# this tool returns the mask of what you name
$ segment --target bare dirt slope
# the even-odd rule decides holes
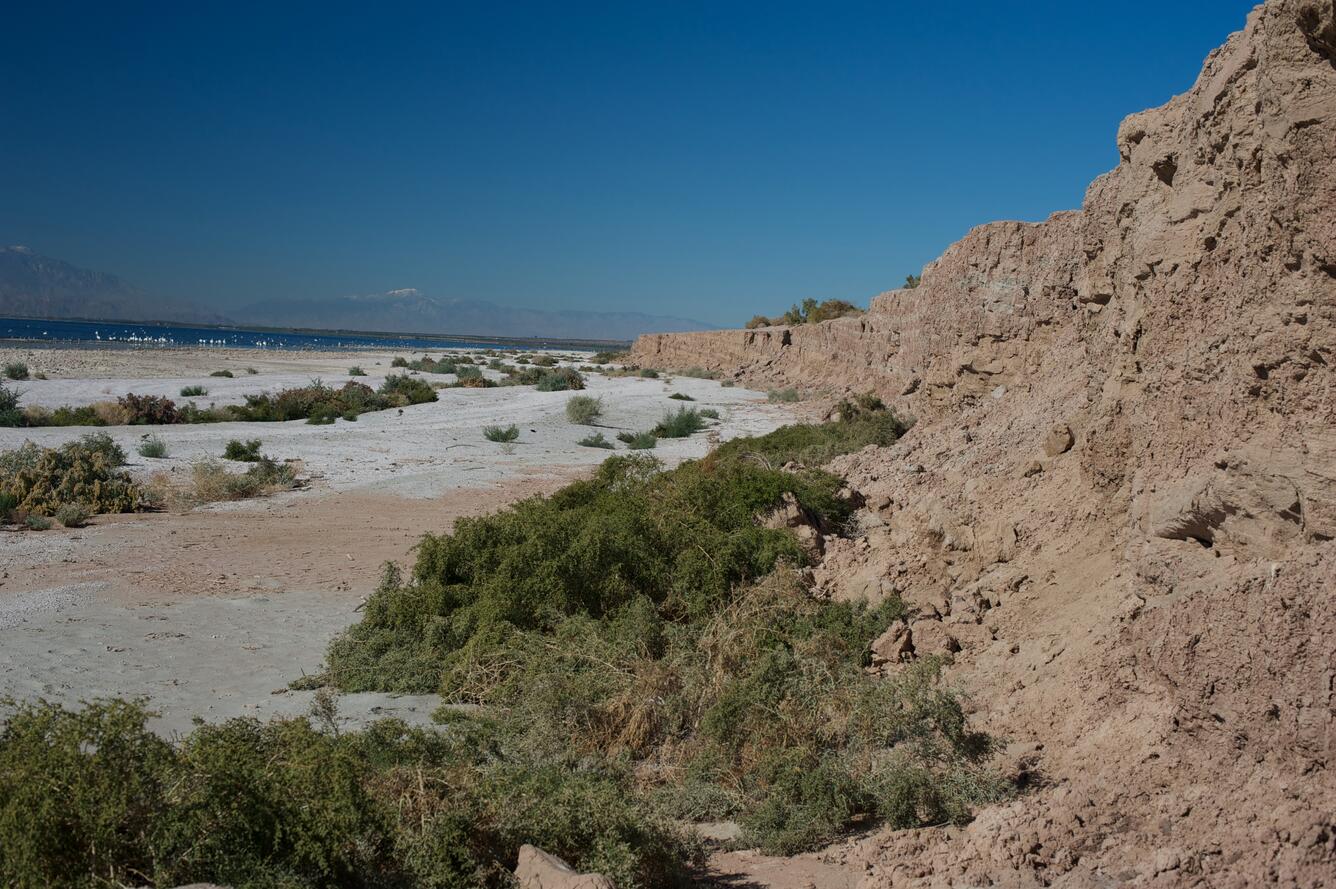
[[[1010,757],[1033,788],[1017,801],[983,812],[968,828],[879,834],[831,852],[866,886],[1336,885],[1336,504],[1336,6],[1329,0],[1269,0],[1207,62],[1194,88],[1160,108],[1132,116],[1118,129],[1121,165],[1090,185],[1083,207],[1038,224],[998,223],[977,228],[924,271],[921,288],[882,294],[865,316],[803,327],[643,337],[634,357],[650,366],[704,365],[764,383],[878,392],[919,423],[899,445],[846,457],[839,466],[877,507],[885,525],[830,551],[818,577],[832,595],[873,597],[897,591],[921,609],[895,645],[907,657],[954,651],[953,679],[974,695],[979,722],[1011,739]]]

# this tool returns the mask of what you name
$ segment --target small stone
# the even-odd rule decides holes
[[[1074,443],[1074,436],[1069,426],[1065,423],[1058,423],[1051,428],[1044,442],[1043,449],[1045,454],[1049,457],[1055,457],[1070,450]]]

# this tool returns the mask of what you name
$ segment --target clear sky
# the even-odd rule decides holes
[[[285,296],[309,298],[415,287],[427,293],[538,307],[639,310],[731,325],[809,296],[859,301],[902,282],[975,224],[1001,218],[1034,220],[1079,204],[1087,182],[1116,164],[1114,133],[1123,115],[1161,103],[1190,86],[1206,53],[1242,26],[1252,3],[1239,0],[1123,0],[1119,2],[623,2],[605,3],[14,3],[0,16],[0,241],[122,276],[152,292],[189,298],[219,308]]]

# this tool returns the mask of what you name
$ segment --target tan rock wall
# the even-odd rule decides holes
[[[1128,117],[1117,131],[1120,165],[1090,185],[1082,207],[1036,224],[1001,222],[975,228],[924,270],[920,288],[882,293],[863,317],[801,327],[642,337],[634,357],[656,367],[706,366],[746,380],[836,392],[873,389],[919,423],[893,448],[848,456],[836,464],[879,510],[865,541],[831,544],[816,579],[835,596],[900,594],[941,628],[916,624],[901,638],[957,653],[953,676],[976,695],[978,720],[1018,742],[1041,745],[1045,788],[982,815],[966,830],[888,834],[862,844],[870,886],[978,884],[1069,885],[1329,885],[1336,868],[1336,784],[1326,777],[1336,760],[1336,375],[1336,8],[1330,0],[1269,0],[1206,62],[1195,86],[1162,107]],[[1060,425],[1070,431],[1070,449],[1048,440]]]

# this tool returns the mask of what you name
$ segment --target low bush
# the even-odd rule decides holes
[[[191,499],[201,503],[247,499],[289,489],[295,485],[296,477],[294,469],[288,464],[279,462],[261,454],[243,473],[231,473],[224,465],[213,460],[201,460],[192,465],[192,482]]]
[[[24,520],[24,524],[27,529],[35,531],[45,531],[53,528],[53,523],[51,519],[35,513],[29,513]]]
[[[662,889],[681,884],[690,850],[667,821],[636,803],[631,774],[611,763],[589,764],[576,759],[536,761],[522,754],[488,755],[478,747],[476,730],[463,739],[383,720],[360,732],[320,731],[304,719],[238,719],[197,729],[174,745],[147,730],[148,712],[138,703],[100,700],[73,712],[48,703],[12,705],[0,735],[0,885],[20,889],[220,883],[233,886],[314,889],[337,886],[383,886],[503,889],[522,843],[533,843],[562,856],[583,870],[606,872],[622,889]]]
[[[12,501],[12,509],[21,513],[51,516],[65,503],[79,503],[92,513],[131,512],[144,505],[144,492],[121,467],[125,464],[125,452],[106,434],[94,433],[56,448],[42,448],[29,442],[17,449],[0,453],[0,496]]]
[[[772,403],[794,403],[801,400],[800,393],[794,388],[790,387],[781,389],[770,389],[767,395],[768,401]]]
[[[771,318],[761,315],[756,315],[744,325],[748,329],[772,326],[818,323],[844,317],[863,315],[863,310],[845,300],[831,299],[818,302],[815,298],[803,299],[801,305],[796,304],[782,315]]]
[[[440,374],[454,374],[459,372],[460,367],[469,367],[472,363],[467,357],[459,358],[453,358],[445,356],[438,360],[434,359],[430,356],[423,356],[422,358],[410,360],[402,358],[395,358],[390,366],[415,371]]]
[[[20,361],[13,361],[5,364],[3,368],[3,376],[9,380],[20,381],[29,379],[29,368],[27,364]]]
[[[119,398],[117,403],[123,412],[126,425],[168,425],[178,422],[180,418],[176,405],[172,400],[163,396],[142,396],[131,393]]]
[[[615,445],[610,441],[606,439],[602,432],[600,432],[585,437],[577,442],[579,446],[604,449],[614,449]]]
[[[193,385],[184,387],[180,391],[180,396],[185,397],[203,396],[208,394],[208,389],[200,385]]]
[[[366,372],[359,366],[355,365],[348,368],[348,376],[367,376]]]
[[[234,376],[232,371],[223,369],[225,370],[218,370],[210,373],[210,377],[227,378],[233,378]]]
[[[682,438],[687,437],[705,428],[706,424],[699,412],[695,408],[680,407],[677,411],[666,414],[653,430],[654,434],[660,438]]]
[[[565,413],[568,420],[573,423],[583,425],[590,425],[602,415],[603,407],[601,399],[591,396],[576,395],[570,398],[565,404]]]
[[[585,388],[584,378],[578,371],[572,368],[553,368],[545,370],[535,384],[537,391],[546,392],[580,390]]]
[[[606,350],[597,352],[592,357],[592,363],[596,365],[604,365],[612,363],[624,363],[629,357],[629,353],[625,351],[610,351]]]
[[[258,439],[252,439],[244,442],[235,439],[227,441],[223,453],[223,457],[228,460],[244,462],[256,462],[261,458],[260,449],[263,443]]]
[[[484,437],[489,441],[500,443],[508,443],[516,441],[519,436],[519,428],[514,424],[504,427],[497,425],[491,425],[484,427],[483,432]]]
[[[160,459],[164,458],[168,456],[168,448],[165,442],[156,436],[151,434],[143,437],[137,449],[140,455],[147,458]]]
[[[245,370],[248,375],[258,375],[259,371],[256,368],[248,366]]]
[[[622,432],[617,435],[618,440],[623,442],[632,450],[646,450],[655,448],[658,439],[654,432]]]
[[[716,420],[720,420],[720,414],[718,410],[713,408],[703,408],[699,410],[700,417]]]
[[[699,367],[691,367],[684,370],[676,371],[679,375],[693,378],[714,380],[719,376],[718,372],[709,370]]]
[[[582,756],[587,763],[626,763],[641,780],[630,792],[644,809],[686,820],[737,820],[749,841],[772,853],[788,854],[828,843],[861,824],[883,823],[898,827],[966,821],[973,805],[1000,797],[1006,787],[982,766],[993,742],[968,728],[960,699],[940,682],[939,664],[927,658],[886,679],[867,672],[870,642],[906,611],[897,599],[874,607],[817,600],[798,569],[808,557],[791,531],[767,528],[756,519],[790,497],[823,528],[838,530],[851,518],[852,505],[839,497],[842,479],[820,471],[773,469],[742,447],[667,471],[643,455],[607,458],[595,477],[488,517],[462,519],[450,535],[424,537],[410,577],[391,567],[357,623],[330,646],[329,679],[346,690],[439,691],[451,703],[482,705],[476,717],[443,711],[457,738],[471,733],[501,758]],[[780,437],[758,447],[786,463],[806,442]],[[858,438],[858,433],[827,429],[830,441]]]
[[[81,504],[75,503],[64,503],[57,508],[54,515],[56,521],[66,528],[78,528],[86,525],[90,517],[88,509]]]
[[[531,363],[537,366],[549,368],[555,367],[558,363],[555,357],[548,355],[538,355],[531,358]]]
[[[887,446],[895,442],[909,427],[877,400],[870,396],[861,396],[859,400],[842,402],[837,411],[841,417],[840,421],[821,424],[798,424],[786,426],[760,437],[744,437],[731,440],[719,446],[712,457],[726,459],[745,456],[750,459],[760,459],[774,466],[794,461],[807,465],[818,465],[843,454],[852,453],[870,445]]]
[[[675,393],[669,394],[668,398],[680,401],[696,401],[693,397],[683,393]]]
[[[438,401],[438,397],[434,388],[426,381],[405,375],[388,375],[378,392],[390,401],[389,406],[400,407]]]
[[[638,375],[643,378],[654,379],[658,379],[659,374],[655,369],[643,368],[638,371]]]

